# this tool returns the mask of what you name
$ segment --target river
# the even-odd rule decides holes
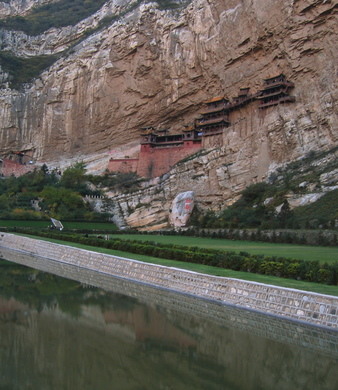
[[[0,260],[0,390],[64,390],[111,390],[252,390],[302,390],[332,390],[337,388],[338,356],[338,332],[241,309],[120,279],[70,266],[54,264],[50,272],[43,268],[43,260],[26,256],[33,268]],[[15,254],[11,254],[7,259],[15,261]]]

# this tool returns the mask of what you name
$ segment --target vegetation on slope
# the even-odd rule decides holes
[[[30,35],[37,35],[47,30],[52,27],[62,27],[75,24],[99,9],[106,2],[102,0],[98,1],[86,0],[75,0],[71,2],[68,0],[64,0],[60,2],[48,4],[41,7],[34,8],[31,14],[24,17],[19,16],[0,20],[0,28],[22,31]],[[19,89],[22,84],[30,82],[56,61],[62,55],[66,55],[69,49],[57,55],[38,56],[27,58],[17,56],[5,51],[0,51],[0,65],[5,72],[10,74],[9,80],[11,88]],[[137,6],[140,1],[136,1],[130,8],[119,15],[107,17],[102,20],[97,28],[86,30],[82,38],[75,41],[72,46],[92,33],[116,20]]]
[[[43,5],[38,7],[33,8],[31,12],[25,16],[20,16],[10,17],[0,21],[0,28],[11,30],[22,31],[29,35],[38,35],[52,27],[62,27],[76,25],[77,23],[93,14],[101,8],[108,0],[60,0],[60,1]],[[156,0],[160,9],[176,9],[189,2],[188,1],[162,0]],[[129,6],[126,12],[128,12],[140,4],[142,0],[138,0]],[[107,21],[113,20],[117,17],[111,16],[113,17],[107,17],[103,22],[104,25]],[[118,16],[123,16],[125,12],[124,13]]]
[[[9,52],[0,52],[0,65],[3,71],[9,73],[10,84],[12,88],[19,88],[22,84],[31,82],[35,78],[44,70],[53,64],[59,57],[55,55],[43,56],[38,56],[27,58],[18,57],[13,55]]]
[[[43,5],[32,9],[31,13],[23,17],[19,16],[11,17],[0,21],[0,28],[11,30],[23,31],[29,35],[37,35],[47,30],[52,27],[63,27],[75,24],[99,10],[106,0],[62,0],[57,2]]]
[[[74,25],[93,14],[102,7],[106,0],[62,0],[60,1],[33,8],[29,15],[11,17],[0,21],[0,28],[9,30],[22,31],[29,35],[34,36],[42,33],[53,27],[57,28]],[[38,56],[31,58],[24,58],[18,57],[8,52],[0,51],[0,65],[4,71],[10,74],[10,86],[17,89],[23,84],[31,81],[39,75],[44,70],[50,66],[63,54],[67,54],[67,51],[58,55],[42,56]],[[140,5],[143,0],[137,0],[131,3],[128,7],[117,15],[112,15],[104,17],[100,22],[97,27],[87,29],[81,38],[73,42],[72,46],[93,33],[117,20]],[[167,0],[157,0],[160,9],[168,9],[177,8],[187,3]]]
[[[212,211],[202,214],[200,210],[196,210],[190,224],[203,228],[247,228],[274,229],[287,228],[292,229],[309,228],[313,229],[322,228],[335,228],[335,222],[338,218],[338,190],[332,190],[314,203],[291,210],[288,200],[288,196],[301,196],[311,192],[315,193],[323,191],[320,181],[320,176],[326,173],[331,172],[338,168],[338,161],[333,157],[338,148],[325,152],[314,152],[310,153],[302,159],[293,162],[271,175],[268,182],[262,182],[248,186],[242,193],[240,199],[231,206],[218,213]],[[279,205],[281,211],[275,212]],[[319,163],[327,158],[326,163]]]
[[[85,173],[83,165],[72,167],[65,171],[66,179],[62,180],[54,171],[50,173],[45,166],[40,169],[17,178],[13,177],[0,180],[0,215],[2,218],[37,219],[53,217],[56,218],[72,218],[77,219],[82,218],[91,219],[95,218],[95,213],[92,212],[82,199],[82,195],[91,193],[90,189],[87,189],[85,182]],[[33,207],[32,200],[39,200],[39,205],[42,211],[36,211]],[[70,175],[73,179],[72,182],[66,178]],[[104,216],[99,217],[104,219]]]
[[[59,219],[76,220],[105,220],[109,217],[108,213],[97,213],[92,211],[88,203],[83,200],[83,196],[90,195],[97,196],[102,194],[103,188],[130,192],[138,188],[139,183],[139,179],[136,174],[130,173],[107,173],[101,176],[93,176],[87,174],[83,163],[78,163],[68,168],[63,172],[62,176],[56,171],[49,172],[48,168],[44,165],[40,170],[36,170],[19,177],[2,178],[0,181],[0,218],[5,219],[44,219],[52,217]],[[32,202],[37,200],[41,211],[36,211]]]
[[[286,228],[290,229],[325,228],[335,228],[335,222],[338,218],[338,190],[334,190],[326,194],[314,203],[291,210],[287,201],[283,200],[281,210],[278,214],[275,209],[278,204],[273,204],[265,205],[262,200],[258,201],[259,197],[267,199],[272,187],[265,183],[261,183],[258,185],[253,185],[244,190],[240,199],[231,206],[219,213],[212,211],[203,214],[198,210],[195,211],[190,223],[201,228],[211,228],[230,229],[237,228],[282,229]],[[248,194],[258,196],[251,198],[246,197]]]
[[[313,204],[308,205],[296,208],[294,211],[294,216],[300,226],[303,226],[309,228],[316,226],[324,226],[334,228],[335,226],[335,222],[338,218],[338,190],[334,190],[329,192]]]

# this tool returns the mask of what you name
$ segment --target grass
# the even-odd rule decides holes
[[[116,231],[117,227],[113,223],[109,222],[98,222],[92,221],[94,222],[70,221],[61,222],[66,229],[96,230]],[[39,220],[41,221],[34,220],[28,221],[30,220],[0,220],[0,227],[26,227],[42,229],[47,229],[52,223],[48,220]]]
[[[153,235],[147,235],[135,234],[131,235],[119,234],[114,234],[111,238],[132,239],[143,241],[152,241],[164,244],[174,244],[195,247],[199,247],[225,250],[238,252],[243,251],[253,254],[259,254],[267,256],[276,256],[299,259],[310,261],[317,260],[322,263],[326,262],[330,263],[338,261],[338,247],[324,247],[303,245],[270,243],[220,239],[195,237],[177,236]]]
[[[229,270],[215,267],[190,263],[186,263],[178,261],[157,258],[145,255],[141,255],[95,247],[53,239],[47,239],[39,237],[35,237],[41,240],[44,240],[74,247],[93,251],[137,260],[149,263],[178,268],[211,275],[234,278],[283,287],[296,289],[330,295],[338,296],[338,286],[333,286],[308,282],[299,281],[291,279],[280,278],[276,277]],[[184,239],[189,237],[180,237]]]
[[[302,245],[258,242],[234,240],[194,237],[182,236],[131,234],[113,234],[112,238],[130,239],[142,241],[153,241],[165,244],[174,244],[195,247],[200,247],[218,249],[237,252],[244,251],[253,254],[261,254],[267,256],[276,256],[292,258],[310,261],[316,260],[322,263],[326,262],[330,263],[338,261],[338,247],[326,247]],[[63,222],[65,229],[98,230],[111,231],[116,231],[117,227],[112,222],[68,222]],[[0,227],[28,227],[42,229],[47,229],[52,223],[48,220],[35,221],[17,220],[0,220]]]

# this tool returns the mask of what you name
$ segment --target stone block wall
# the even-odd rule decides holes
[[[211,276],[169,267],[160,266],[129,259],[99,253],[20,236],[0,232],[0,247],[17,250],[31,255],[45,258],[46,263],[50,259],[61,264],[70,264],[81,268],[105,273],[105,274],[136,281],[155,286],[187,294],[262,312],[332,328],[338,328],[338,297],[319,294],[230,278]]]
[[[177,162],[201,149],[201,143],[195,143],[191,141],[189,142],[185,142],[182,146],[152,147],[149,145],[141,145],[141,150],[139,156],[139,160],[137,174],[142,177],[152,178],[160,176],[169,171]]]
[[[128,296],[155,307],[163,307],[171,313],[177,312],[200,317],[224,327],[235,328],[257,336],[301,346],[311,350],[315,353],[319,352],[330,356],[337,357],[338,351],[338,332],[334,327],[330,329],[293,321],[277,316],[268,315],[252,310],[245,310],[234,305],[228,305],[218,301],[196,297],[190,294],[184,294],[163,288],[157,288],[148,284],[128,280],[124,278],[114,277],[104,273],[91,270],[53,260],[38,256],[30,255],[24,252],[6,249],[2,247],[0,251],[0,257],[10,261],[80,282],[84,288],[97,287],[112,292]]]

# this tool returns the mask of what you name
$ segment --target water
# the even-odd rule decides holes
[[[68,390],[111,390],[199,390],[243,390],[272,389],[299,390],[324,389],[333,390],[338,388],[338,332],[322,328],[314,327],[183,295],[72,267],[53,262],[47,263],[43,259],[9,251],[1,250],[1,257],[23,264],[34,265],[35,269],[1,261],[0,269],[0,389]]]

